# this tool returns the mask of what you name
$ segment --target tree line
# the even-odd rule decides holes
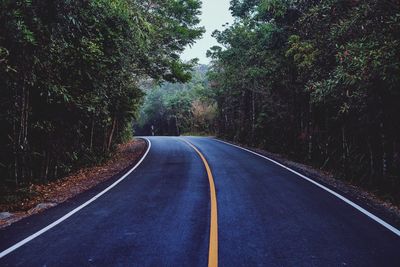
[[[197,0],[51,0],[1,0],[0,6],[0,191],[14,190],[35,183],[47,182],[59,178],[81,166],[100,161],[107,157],[116,145],[132,136],[132,120],[137,117],[144,93],[138,88],[141,81],[150,78],[157,81],[184,82],[190,79],[193,62],[182,63],[178,55],[203,34],[204,29],[198,26],[201,3]]]
[[[393,200],[400,201],[400,14],[400,2],[395,0],[231,0],[231,9],[236,21],[221,31],[213,32],[221,46],[212,47],[208,54],[212,59],[212,68],[209,75],[210,83],[218,109],[217,126],[219,134],[229,139],[288,155],[297,160],[308,162],[384,193]]]
[[[157,84],[150,82],[141,86],[145,89],[146,95],[140,114],[138,122],[136,125],[136,133],[140,135],[176,135],[189,134],[193,135],[204,134],[209,134],[215,132],[216,103],[211,96],[211,91],[209,87],[207,75],[208,67],[205,65],[200,65],[195,67],[191,74],[192,78],[189,82],[183,83],[167,83]]]

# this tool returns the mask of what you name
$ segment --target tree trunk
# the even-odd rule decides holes
[[[109,136],[107,146],[107,151],[110,151],[111,146],[113,138],[114,132],[116,127],[117,121],[116,117],[114,116],[111,130]]]
[[[346,143],[345,136],[345,129],[343,125],[342,128],[342,169],[345,174],[346,172],[346,162],[345,145],[345,141]]]
[[[252,93],[252,119],[251,136],[252,142],[254,145],[255,135],[255,121],[256,117],[255,112],[255,94],[253,90]]]
[[[310,161],[312,160],[313,144],[313,138],[312,129],[313,125],[312,120],[312,106],[310,102],[309,107],[309,115],[308,132],[308,160]]]
[[[18,174],[18,169],[19,165],[18,158],[18,144],[17,139],[18,141],[17,134],[17,116],[15,116],[13,120],[13,145],[14,163],[14,180],[16,188],[18,188],[19,183]],[[18,105],[17,102],[17,95],[15,95],[15,100],[14,98],[15,104],[14,102],[15,109]]]
[[[368,140],[369,159],[370,171],[370,176],[372,179],[375,174],[374,161],[374,156],[372,146],[370,140]]]
[[[49,170],[50,160],[49,153],[46,153],[45,162],[45,170],[44,179],[47,183],[49,175]]]
[[[24,94],[23,101],[23,126],[22,133],[23,131],[22,140],[22,161],[23,165],[22,178],[24,182],[28,182],[27,179],[30,178],[29,175],[30,172],[28,164],[29,159],[28,156],[28,130],[29,108],[29,103],[30,105],[29,98],[29,89],[27,89],[24,85],[23,90],[23,96]]]
[[[17,188],[21,182],[26,182],[26,174],[30,175],[29,174],[27,163],[28,133],[29,106],[29,91],[23,83],[20,90],[16,89],[14,99],[14,110],[15,118],[13,122],[13,139],[14,161],[14,174],[15,184]]]
[[[179,137],[180,133],[179,126],[177,116],[173,116],[175,117],[175,120],[176,132]]]
[[[92,152],[93,147],[93,143],[94,127],[94,115],[92,118],[91,128],[90,137],[90,151]]]
[[[381,138],[382,154],[382,176],[386,176],[387,172],[387,160],[386,143],[387,143],[384,126],[385,126],[383,120],[380,125],[381,134]]]

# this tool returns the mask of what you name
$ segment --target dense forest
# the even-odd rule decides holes
[[[117,144],[132,136],[132,120],[137,117],[144,93],[138,88],[141,81],[151,78],[155,81],[182,82],[190,80],[193,62],[182,63],[179,54],[201,36],[204,30],[198,26],[201,3],[197,0],[77,0],[1,0],[0,6],[0,190],[2,196],[8,192],[35,183],[42,183],[54,180],[84,165],[89,165],[107,158]]]
[[[313,164],[318,167],[333,171],[337,174],[352,181],[374,189],[396,201],[400,201],[400,1],[393,0],[231,0],[231,10],[236,20],[234,24],[213,33],[222,46],[215,46],[208,53],[212,60],[212,69],[210,73],[210,82],[217,104],[217,128],[219,135],[231,140],[285,154],[293,159]]]
[[[0,193],[23,188],[32,183],[45,183],[64,176],[75,169],[106,159],[118,144],[131,138],[133,125],[137,135],[157,135],[210,134],[251,146],[265,149],[334,173],[343,178],[372,189],[392,201],[400,203],[400,2],[396,0],[231,0],[231,12],[235,18],[234,23],[213,34],[219,43],[208,51],[211,62],[210,66],[196,65],[197,61],[182,62],[179,55],[205,32],[199,25],[201,0],[100,0],[80,1],[58,0],[2,0],[0,7]]]
[[[165,83],[159,84],[152,82],[143,85],[142,87],[146,95],[135,130],[138,135],[173,135],[190,134],[194,135],[205,134],[210,134],[215,132],[216,105],[212,95],[212,91],[209,86],[207,75],[208,68],[204,64],[194,68],[194,70],[191,74],[192,80],[186,83]]]

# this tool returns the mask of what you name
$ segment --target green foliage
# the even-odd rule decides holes
[[[198,66],[192,74],[191,72],[192,80],[183,84],[176,84],[166,83],[159,85],[148,85],[146,90],[147,94],[141,112],[139,123],[136,130],[139,134],[146,135],[181,135],[189,132],[194,133],[212,133],[214,130],[215,107],[211,97],[212,93],[209,89],[206,74],[207,66]]]
[[[293,60],[296,65],[301,69],[307,69],[312,68],[318,56],[318,52],[311,43],[307,42],[303,42],[300,40],[300,36],[296,35],[293,35],[289,37],[288,42],[289,48],[286,53],[287,58],[288,57],[293,57]]]
[[[107,157],[118,143],[125,141],[132,136],[132,122],[138,115],[143,95],[138,84],[145,79],[166,80],[175,82],[189,80],[192,63],[184,63],[179,60],[179,54],[202,35],[203,29],[198,27],[200,0],[160,0],[156,1],[108,0],[74,1],[58,0],[50,1],[26,0],[0,1],[0,122],[1,126],[0,139],[0,187],[10,186],[21,187],[33,182],[46,182],[60,177],[82,165],[91,164]]]
[[[321,167],[330,169],[342,176],[389,193],[395,201],[400,201],[399,189],[400,159],[400,121],[399,117],[400,87],[400,7],[397,1],[354,1],[332,0],[327,1],[279,0],[231,0],[231,10],[236,19],[235,23],[223,31],[213,33],[223,48],[214,46],[208,53],[213,61],[210,77],[210,83],[216,93],[212,98],[218,103],[217,128],[220,135],[245,143],[261,146],[273,151],[289,154],[296,159],[307,161]]]

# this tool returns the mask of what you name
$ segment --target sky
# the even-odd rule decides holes
[[[222,25],[226,23],[233,23],[233,18],[230,13],[229,6],[230,0],[202,0],[203,4],[202,9],[201,22],[201,26],[205,26],[206,31],[201,39],[196,42],[192,47],[188,47],[181,56],[184,61],[189,60],[193,58],[199,58],[199,63],[203,64],[207,64],[211,61],[206,56],[207,50],[211,47],[218,44],[216,40],[211,36],[212,32],[217,29],[221,30],[223,29]]]

